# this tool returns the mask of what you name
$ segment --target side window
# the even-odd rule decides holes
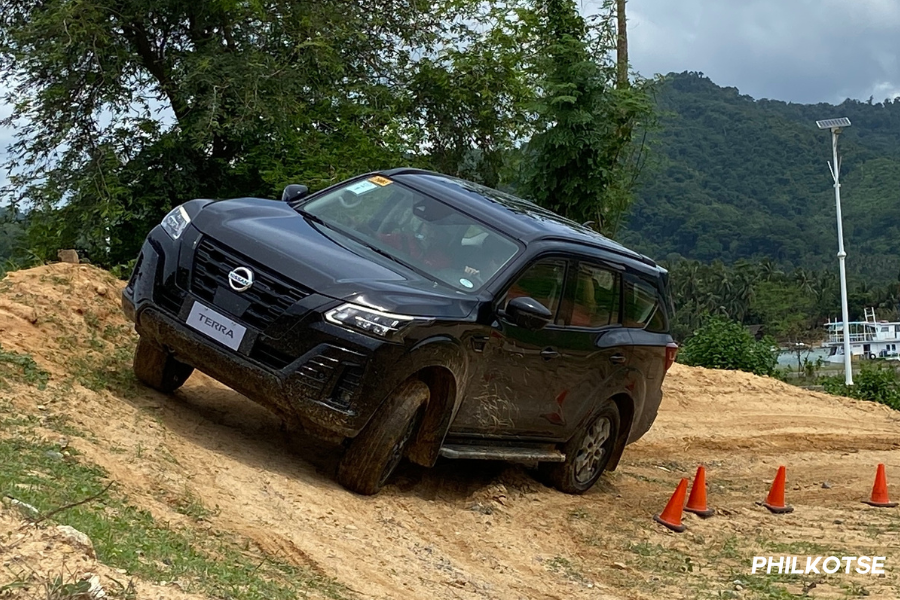
[[[626,327],[639,328],[662,333],[667,331],[665,315],[660,306],[658,291],[651,285],[641,281],[635,281],[629,280],[625,288],[624,323]]]
[[[583,263],[579,263],[576,275],[574,303],[569,325],[575,327],[597,328],[619,323],[620,275],[610,270]]]
[[[508,290],[502,304],[504,308],[509,301],[518,297],[530,297],[542,304],[555,316],[558,309],[563,290],[566,262],[561,259],[549,259],[539,261],[528,268],[511,286]]]

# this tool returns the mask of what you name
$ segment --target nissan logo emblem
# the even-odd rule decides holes
[[[228,279],[230,287],[237,292],[242,292],[247,290],[253,285],[254,279],[254,275],[253,271],[246,267],[238,267],[228,273]]]

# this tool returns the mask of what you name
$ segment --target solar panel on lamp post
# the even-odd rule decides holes
[[[839,118],[816,121],[817,126],[821,129],[830,129],[832,136],[832,144],[833,162],[828,164],[834,181],[838,242],[838,255],[840,275],[844,360],[846,385],[853,385],[852,373],[851,352],[845,262],[846,254],[843,241],[840,190],[840,161],[837,148],[839,135],[844,127],[852,125],[847,117]]]

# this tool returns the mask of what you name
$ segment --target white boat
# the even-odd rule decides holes
[[[855,357],[871,359],[882,358],[889,360],[900,360],[900,354],[897,349],[900,345],[900,322],[876,321],[874,307],[865,311],[865,321],[848,322],[851,354],[851,359]],[[843,363],[844,359],[843,336],[843,322],[826,322],[826,338],[822,346],[828,349],[829,353],[825,360],[830,363]]]

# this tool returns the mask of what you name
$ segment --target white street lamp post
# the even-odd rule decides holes
[[[845,377],[846,386],[853,385],[851,357],[850,332],[849,322],[845,262],[846,254],[843,240],[840,189],[840,161],[837,148],[839,135],[844,127],[848,127],[852,124],[848,118],[840,118],[819,121],[815,122],[820,129],[830,129],[832,137],[833,162],[829,166],[834,182],[838,240],[838,258],[839,262],[843,327],[843,338]]]

